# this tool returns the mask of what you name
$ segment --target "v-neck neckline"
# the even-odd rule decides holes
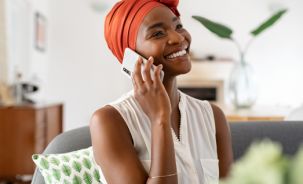
[[[183,104],[181,104],[182,102],[182,98],[183,100],[181,92],[178,89],[180,98],[178,105],[178,108],[180,112],[180,118],[179,133],[179,139],[176,133],[172,127],[171,128],[173,136],[175,140],[175,141],[182,145],[182,130],[183,130],[182,126],[183,122],[182,124],[182,118],[183,114],[182,109],[180,106]]]

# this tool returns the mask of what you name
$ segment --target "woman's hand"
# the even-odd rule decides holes
[[[153,80],[152,80],[150,72],[154,59],[152,56],[146,63],[143,70],[143,74],[145,81],[143,80],[141,72],[142,58],[140,57],[136,63],[134,70],[132,73],[132,81],[134,89],[134,96],[140,105],[145,114],[149,117],[151,123],[158,122],[158,123],[169,122],[171,114],[171,106],[170,102],[169,97],[164,86],[161,81],[160,76],[160,72],[164,66],[161,65],[157,66],[153,74]]]

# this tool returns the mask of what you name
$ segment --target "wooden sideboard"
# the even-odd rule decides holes
[[[34,154],[41,154],[49,143],[59,134],[62,133],[63,104],[41,104],[39,105],[25,105],[6,108],[0,106],[0,178],[8,178],[13,177],[18,174],[22,175],[29,174],[33,174],[35,169],[35,165],[31,157]]]
[[[226,117],[227,121],[278,121],[283,121],[284,119],[293,109],[288,107],[283,107],[265,106],[261,106],[255,105],[248,109],[235,109],[233,106],[220,103],[213,103],[216,105],[221,108],[224,113]]]

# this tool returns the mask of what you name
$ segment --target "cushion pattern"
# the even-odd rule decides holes
[[[93,156],[93,151],[92,147],[88,147],[90,148],[83,149],[76,151],[60,154],[36,154],[32,156],[33,161],[34,161],[44,178],[46,184],[79,184],[99,184],[101,183],[100,179],[100,175],[97,164],[95,162]]]

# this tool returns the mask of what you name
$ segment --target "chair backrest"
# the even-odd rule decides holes
[[[65,153],[82,149],[92,146],[90,133],[89,126],[84,126],[86,127],[83,127],[68,131],[63,133],[59,135],[54,139],[51,142],[47,147],[43,153],[44,154],[56,154]],[[43,177],[40,171],[36,167],[35,172],[31,183],[34,184],[45,184],[44,178]]]
[[[286,116],[284,120],[289,121],[303,121],[303,106],[300,107],[295,109],[287,116]]]
[[[250,145],[253,140],[260,139],[268,138],[276,142],[280,142],[283,147],[283,153],[290,155],[294,155],[297,151],[301,143],[303,143],[303,121],[291,122],[293,121],[257,121],[255,122],[252,121],[248,122],[229,122],[230,129],[232,138],[232,144],[235,161],[242,156]],[[49,144],[44,152],[46,154],[65,153],[78,150],[92,146],[91,141],[90,131],[88,126],[76,129],[63,133],[58,136]],[[32,184],[45,184],[43,177],[38,169],[36,169],[32,182]]]

